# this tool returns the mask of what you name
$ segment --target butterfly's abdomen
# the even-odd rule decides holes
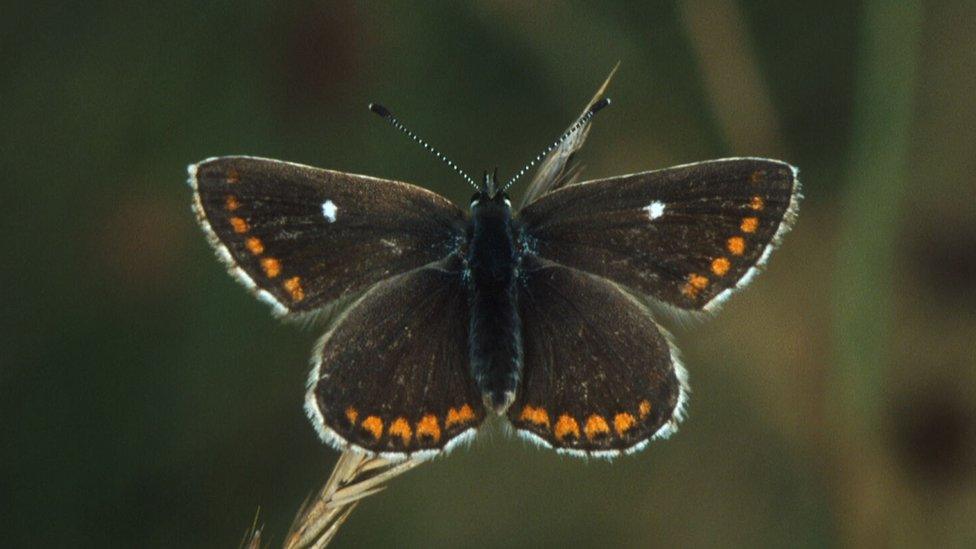
[[[469,299],[471,306],[469,344],[471,371],[487,406],[502,414],[513,400],[520,375],[522,362],[521,325],[518,313],[515,269],[516,257],[510,209],[503,204],[491,201],[474,208],[467,259],[470,270]]]

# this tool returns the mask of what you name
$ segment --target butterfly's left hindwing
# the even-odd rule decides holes
[[[468,367],[468,305],[458,258],[451,258],[439,264],[421,268],[378,284],[348,309],[330,332],[324,336],[313,359],[314,367],[309,379],[306,410],[323,439],[341,448],[350,446],[392,457],[430,454],[452,446],[472,434],[485,417],[481,396],[470,375]]]
[[[742,158],[711,161],[568,186],[546,194],[520,211],[522,251],[603,277],[682,309],[710,309],[724,300],[735,289],[747,283],[794,221],[799,192],[795,168],[776,160]]]
[[[219,157],[190,166],[190,184],[194,191],[194,210],[215,249],[236,278],[274,308],[277,315],[314,311],[341,297],[361,291],[382,280],[442,259],[455,251],[464,234],[465,214],[445,198],[421,188],[403,183],[251,157]]]
[[[611,456],[640,449],[652,438],[666,436],[675,430],[687,399],[686,376],[665,334],[652,319],[645,307],[618,286],[604,279],[529,256],[524,261],[519,299],[523,325],[524,362],[521,385],[515,401],[508,411],[508,417],[520,434],[561,451],[588,456]]]

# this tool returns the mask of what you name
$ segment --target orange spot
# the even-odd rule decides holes
[[[591,440],[599,436],[609,434],[610,430],[609,426],[604,417],[594,414],[589,417],[586,422],[585,431],[587,438]]]
[[[445,427],[449,428],[454,425],[466,423],[472,421],[475,417],[473,410],[470,405],[466,404],[458,409],[453,408],[449,409],[445,423]]]
[[[756,211],[761,211],[764,207],[764,202],[761,197],[757,195],[758,196],[753,196],[749,205],[750,208]]]
[[[431,439],[435,442],[439,441],[441,433],[436,416],[432,414],[428,414],[423,416],[417,425],[416,430],[418,439],[422,437],[426,437]]]
[[[254,255],[259,255],[264,252],[264,247],[262,242],[259,238],[255,237],[251,237],[246,240],[245,244],[249,251]]]
[[[348,419],[350,423],[354,425],[358,416],[358,412],[355,407],[349,406],[345,411],[346,418]]]
[[[225,202],[225,208],[229,211],[234,211],[236,210],[241,206],[237,199],[234,195],[227,195]]]
[[[639,404],[639,410],[640,418],[643,419],[647,417],[650,413],[652,409],[651,403],[647,400],[642,400]]]
[[[548,427],[550,426],[550,422],[548,414],[544,408],[540,407],[525,406],[520,415],[521,420],[530,422],[536,425]]]
[[[754,184],[758,183],[763,180],[765,174],[763,170],[757,170],[751,174],[750,179],[749,177],[750,182]]]
[[[688,276],[687,283],[682,288],[682,293],[690,298],[697,296],[697,294],[707,286],[708,282],[708,278],[691,272]]]
[[[757,230],[759,222],[757,217],[747,217],[742,220],[742,222],[740,227],[743,233],[753,233]]]
[[[723,257],[718,257],[713,260],[711,264],[711,269],[714,274],[718,276],[724,276],[729,270],[731,266],[730,262],[727,258]]]
[[[412,430],[409,424],[405,418],[401,417],[395,420],[391,425],[388,432],[390,436],[399,436],[405,445],[409,444],[412,434]]]
[[[383,430],[383,422],[378,416],[368,416],[362,423],[362,428],[371,433],[377,441],[381,438]]]
[[[226,178],[227,183],[234,184],[238,183],[240,180],[239,172],[233,167],[229,167],[227,171]]]
[[[730,253],[734,255],[739,256],[743,255],[745,248],[745,240],[741,237],[733,237],[728,239],[727,244],[727,248]]]
[[[632,428],[636,422],[634,416],[628,413],[619,413],[614,418],[614,427],[618,435],[624,435],[624,433]]]
[[[280,263],[277,259],[268,257],[261,260],[261,265],[266,274],[269,278],[273,278],[277,277],[280,273],[281,269]]]
[[[562,414],[556,424],[554,431],[556,439],[560,441],[570,435],[576,438],[579,438],[580,434],[579,426],[576,420],[567,414]]]
[[[229,221],[235,233],[242,234],[248,231],[249,227],[247,223],[243,218],[239,217],[230,217]]]
[[[300,283],[300,277],[297,276],[290,278],[284,282],[284,287],[289,293],[293,301],[297,302],[303,300],[305,296],[304,291]]]

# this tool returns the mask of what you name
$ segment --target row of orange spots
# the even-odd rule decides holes
[[[736,256],[740,256],[744,254],[746,245],[745,239],[740,236],[732,236],[726,242],[726,248],[731,255]],[[720,256],[712,260],[711,269],[716,276],[724,276],[730,270],[731,264],[728,258]],[[755,233],[759,227],[759,218],[751,215],[743,218],[740,224],[740,229],[742,233],[748,234]],[[751,199],[749,204],[749,208],[755,211],[761,211],[765,206],[763,198],[755,194]],[[688,296],[693,297],[695,292]],[[753,179],[757,176],[753,173]]]
[[[694,272],[688,274],[686,282],[682,287],[681,292],[687,297],[693,299],[703,290],[707,287],[709,281],[707,277]],[[733,256],[741,256],[745,253],[746,244],[745,239],[741,236],[733,236],[726,240],[726,249]],[[715,275],[721,277],[726,275],[732,266],[728,258],[720,256],[713,259],[710,266],[711,272]],[[747,234],[755,233],[759,226],[759,219],[754,216],[743,217],[740,226],[741,232]],[[763,199],[757,195],[752,197],[749,206],[752,210],[760,211],[764,206]]]
[[[687,282],[682,288],[682,293],[690,298],[696,297],[707,285],[708,279],[695,273],[689,273]],[[740,236],[733,236],[726,240],[726,249],[732,256],[742,256],[745,251],[746,243],[744,238]],[[732,266],[728,258],[720,256],[713,259],[711,265],[711,272],[715,275],[721,277],[726,275]],[[748,216],[743,218],[740,224],[741,233],[748,234],[756,233],[759,226],[759,218],[754,216]],[[749,203],[749,208],[755,211],[761,211],[765,205],[761,196],[754,194]],[[750,175],[750,183],[758,183],[763,179],[764,173],[761,169]]]
[[[441,437],[441,430],[436,414],[425,414],[417,423],[414,429],[406,418],[398,417],[391,423],[387,431],[389,436],[400,438],[405,446],[409,444],[415,433],[418,439],[429,439],[437,443]],[[464,405],[460,409],[450,408],[448,418],[445,422],[445,428],[449,428],[454,424],[467,422],[474,419],[474,413],[469,405]],[[370,415],[363,420],[360,426],[378,441],[383,435],[384,425],[382,419],[374,415]],[[350,405],[345,411],[345,415],[350,424],[356,425],[359,415],[358,409]]]
[[[581,431],[579,422],[569,414],[560,415],[553,428],[553,434],[557,440],[562,441],[570,437],[580,439]],[[592,414],[586,419],[582,432],[589,441],[611,434],[611,425],[604,416],[597,414]],[[527,405],[523,409],[520,415],[520,420],[529,422],[539,427],[549,428],[550,423],[548,413],[543,407],[535,407]],[[637,421],[633,414],[626,412],[616,414],[613,418],[613,430],[621,437],[636,425]],[[644,400],[639,403],[638,411],[642,420],[650,413],[650,401]]]
[[[302,301],[305,297],[300,277],[296,276],[284,281],[283,286],[294,302]],[[282,268],[279,260],[272,257],[265,257],[260,260],[260,265],[266,276],[273,279],[281,274]],[[250,253],[255,256],[260,256],[265,252],[265,247],[261,239],[255,236],[250,236],[245,241],[245,246]],[[234,232],[243,235],[250,230],[248,223],[240,216],[231,216],[229,221]],[[240,208],[240,203],[236,195],[228,194],[225,199],[225,210],[233,212]],[[227,183],[235,183],[239,181],[239,174],[231,167],[227,174]]]

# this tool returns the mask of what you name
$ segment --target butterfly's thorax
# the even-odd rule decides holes
[[[471,308],[469,338],[471,371],[487,405],[501,414],[513,400],[522,365],[521,328],[517,304],[516,271],[517,260],[511,208],[500,198],[481,200],[472,206],[467,262],[469,270],[469,301]]]

